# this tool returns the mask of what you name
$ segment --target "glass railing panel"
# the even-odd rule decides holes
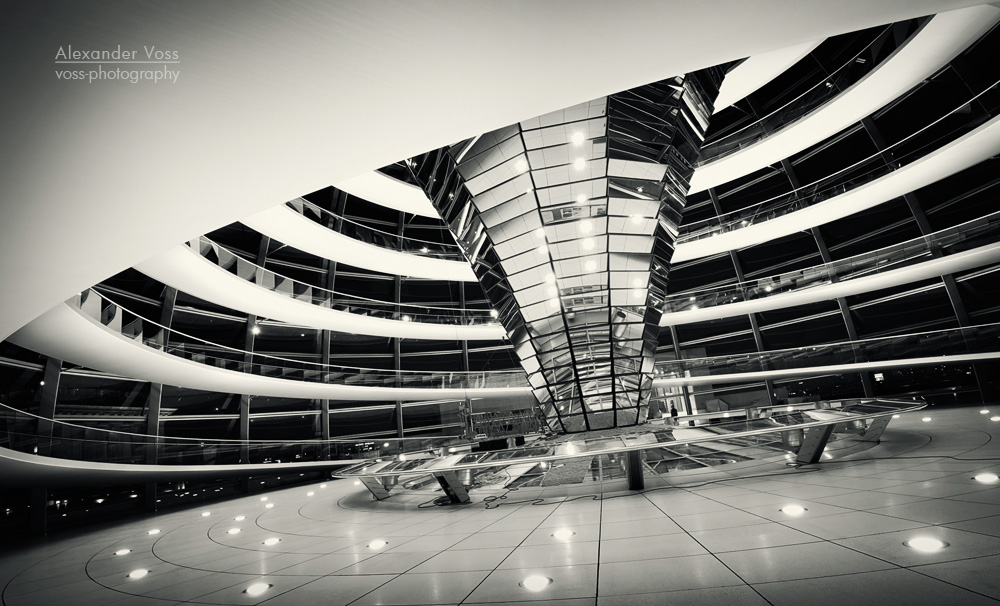
[[[523,370],[467,372],[395,371],[325,364],[249,352],[217,344],[164,327],[144,317],[141,323],[141,344],[186,359],[228,370],[276,378],[314,382],[386,387],[455,388],[523,388],[528,386]],[[96,314],[96,319],[114,330],[113,319],[126,313],[138,318],[134,313],[123,308],[92,288],[66,302],[88,315]],[[129,336],[140,343],[140,335]],[[99,304],[90,303],[91,299],[99,299]]]
[[[422,305],[381,301],[325,289],[287,277],[255,264],[203,236],[197,240],[188,242],[188,246],[200,253],[202,257],[217,264],[221,268],[239,277],[278,294],[333,310],[377,318],[409,322],[418,322],[435,324],[472,326],[491,325],[499,326],[494,312],[489,309],[483,309]]]
[[[710,163],[749,146],[795,122],[831,100],[877,69],[886,58],[908,41],[910,37],[898,37],[893,24],[884,28],[870,43],[835,70],[827,74],[804,92],[752,123],[724,136],[707,143],[702,147],[699,165]],[[910,30],[911,35],[916,28],[914,23]]]
[[[665,314],[748,301],[884,272],[926,261],[937,255],[948,255],[997,242],[1000,238],[1000,211],[959,225],[870,252],[825,264],[748,281],[670,295],[663,300]]]
[[[286,203],[288,207],[294,209],[305,217],[323,226],[338,225],[337,231],[343,235],[367,244],[419,256],[446,260],[465,261],[465,257],[458,245],[453,242],[449,243],[438,242],[403,236],[367,226],[332,212],[302,198],[298,198]]]
[[[1000,96],[992,94],[1000,88],[1000,82],[994,82],[989,87],[934,121],[881,151],[819,180],[748,207],[687,225],[682,225],[677,244],[711,237],[777,218],[845,193],[872,182],[924,157],[929,153],[971,132],[987,121],[997,116],[1000,111]],[[943,124],[949,125],[943,128],[936,128]]]

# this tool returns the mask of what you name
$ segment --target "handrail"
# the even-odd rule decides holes
[[[925,151],[932,146],[938,148],[946,143],[938,143],[945,139],[951,141],[973,130],[989,119],[996,117],[1000,104],[994,99],[989,106],[976,113],[974,108],[972,116],[956,127],[930,141],[900,155],[892,155],[893,151],[933,128],[951,116],[964,113],[985,95],[1000,88],[1000,79],[974,96],[913,133],[869,156],[833,173],[790,191],[740,209],[681,226],[677,244],[714,236],[746,227],[785,215],[851,191],[887,175],[925,156]],[[865,167],[869,163],[877,164],[875,168],[854,176],[848,176],[851,172]]]
[[[753,122],[720,138],[708,142],[703,146],[697,166],[701,166],[723,158],[780,130],[807,115],[818,106],[839,94],[872,72],[894,52],[912,39],[912,34],[896,46],[895,24],[890,24],[883,29],[870,43],[832,72],[827,73],[815,84],[789,101]],[[873,54],[870,61],[864,55],[877,46],[878,57]],[[752,128],[755,132],[747,133]],[[814,97],[806,99],[810,94]]]
[[[902,360],[911,357],[943,356],[970,353],[1000,352],[1000,322],[980,325],[909,334],[750,353],[663,361],[655,364],[654,371],[656,378],[672,378],[685,376],[686,372],[707,371],[711,374],[726,374],[807,368],[817,366],[815,358],[828,355],[834,359],[823,364],[846,364],[870,361]]]
[[[819,265],[752,280],[748,280],[668,295],[664,302],[664,313],[672,313],[762,298],[874,274],[896,269],[916,263],[938,253],[945,254],[958,252],[997,241],[1000,234],[1000,210],[989,215],[873,251]]]
[[[390,302],[340,292],[312,285],[277,273],[245,259],[233,251],[205,236],[201,236],[197,239],[185,243],[201,256],[224,270],[261,287],[281,295],[338,311],[397,321],[452,325],[499,325],[496,319],[497,313],[491,309],[462,308]]]
[[[341,223],[339,233],[368,244],[420,256],[439,259],[465,261],[466,257],[458,245],[424,240],[395,234],[374,228],[352,220],[328,210],[300,197],[287,202],[286,205],[310,220],[325,226],[321,219],[325,216]]]

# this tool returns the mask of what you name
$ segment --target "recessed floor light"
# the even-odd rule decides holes
[[[120,549],[114,553],[114,555],[119,556],[125,555],[131,552],[131,550],[129,549]]]
[[[227,534],[233,535],[238,533],[242,531],[241,530],[240,528],[237,528],[233,527],[235,528],[230,528],[227,532]]]
[[[239,515],[234,518],[235,521],[241,521],[245,520],[245,516],[243,515]]]
[[[997,483],[1000,479],[997,474],[991,473],[982,473],[977,475],[972,478],[981,483],[988,484],[992,484]]]
[[[160,533],[160,529],[152,529],[146,532],[149,535],[156,535]]]
[[[262,594],[273,585],[265,583],[255,583],[246,588],[244,591],[248,596],[255,597],[262,595]]]
[[[264,507],[269,509],[274,507],[274,503],[267,503]]]
[[[148,575],[149,570],[145,569],[137,569],[130,572],[126,577],[133,579],[140,579]]]
[[[552,534],[553,537],[560,540],[567,540],[576,533],[567,528],[561,528]]]
[[[327,484],[323,483],[325,484],[321,484],[320,487],[321,489],[325,489],[327,486]]]
[[[262,543],[267,546],[271,546],[275,545],[281,541],[279,540],[281,539],[272,537],[273,538],[268,538],[263,541]]]
[[[268,497],[266,496],[262,497],[259,500],[263,502],[268,500]]]
[[[372,549],[379,549],[385,546],[388,543],[385,541],[380,539],[371,542],[366,546]]]
[[[893,419],[897,419],[901,417],[901,415],[896,414],[892,416]]]
[[[361,484],[360,480],[355,480],[353,484],[356,486],[360,485]]]
[[[310,491],[306,493],[308,497],[314,496],[315,492],[311,491]]]
[[[994,422],[1000,421],[1000,416],[994,416],[989,419]]]
[[[985,414],[989,414],[990,411],[987,409],[983,409],[979,411],[981,415],[982,414],[985,415]]]
[[[921,420],[924,422],[928,422],[932,421],[932,418],[930,417],[923,417]]]
[[[791,504],[783,507],[778,510],[788,515],[795,516],[802,515],[807,509],[799,505],[795,504]]]
[[[911,548],[924,553],[933,553],[938,551],[947,546],[947,544],[937,539],[929,537],[917,537],[903,543]]]
[[[524,579],[519,585],[530,591],[537,592],[542,590],[554,581],[550,578],[539,575],[533,575]]]
[[[207,517],[211,515],[212,514],[208,511],[204,511],[206,512],[202,512],[201,516],[203,517]]]

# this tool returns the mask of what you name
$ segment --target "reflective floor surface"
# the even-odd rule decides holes
[[[53,537],[17,548],[6,544],[0,560],[3,605],[18,606],[64,603],[77,606],[207,604],[327,605],[422,604],[554,604],[565,606],[672,604],[879,604],[991,604],[1000,600],[1000,483],[982,483],[1000,470],[1000,425],[996,411],[980,415],[980,408],[928,409],[894,419],[877,447],[801,469],[786,468],[748,477],[633,493],[605,493],[603,500],[586,495],[533,499],[512,490],[484,505],[483,494],[465,506],[433,506],[433,496],[416,492],[375,503],[366,489],[351,479],[291,488],[180,511],[128,518],[119,525]]]

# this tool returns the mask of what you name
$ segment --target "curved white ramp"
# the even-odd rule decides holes
[[[470,326],[401,321],[374,317],[326,308],[274,292],[235,275],[206,259],[186,245],[180,245],[135,266],[137,270],[178,290],[221,306],[292,324],[342,332],[389,337],[441,340],[498,340],[507,334],[500,324]]]
[[[373,203],[403,212],[420,216],[439,218],[441,217],[422,190],[412,185],[404,183],[377,171],[371,171],[340,182],[333,185],[349,194],[366,200]]]
[[[721,86],[715,102],[713,113],[717,113],[750,95],[784,72],[805,57],[823,42],[825,38],[752,56],[728,72]]]
[[[395,251],[361,242],[333,231],[314,222],[282,204],[239,221],[251,228],[274,239],[293,247],[326,259],[387,274],[436,280],[471,282],[479,281],[468,262],[436,259]]]
[[[882,107],[939,70],[1000,20],[1000,6],[981,5],[938,14],[879,67],[856,84],[818,109],[774,134],[729,155],[699,167],[692,178],[689,193],[696,193],[738,178],[788,157],[832,136]]]

